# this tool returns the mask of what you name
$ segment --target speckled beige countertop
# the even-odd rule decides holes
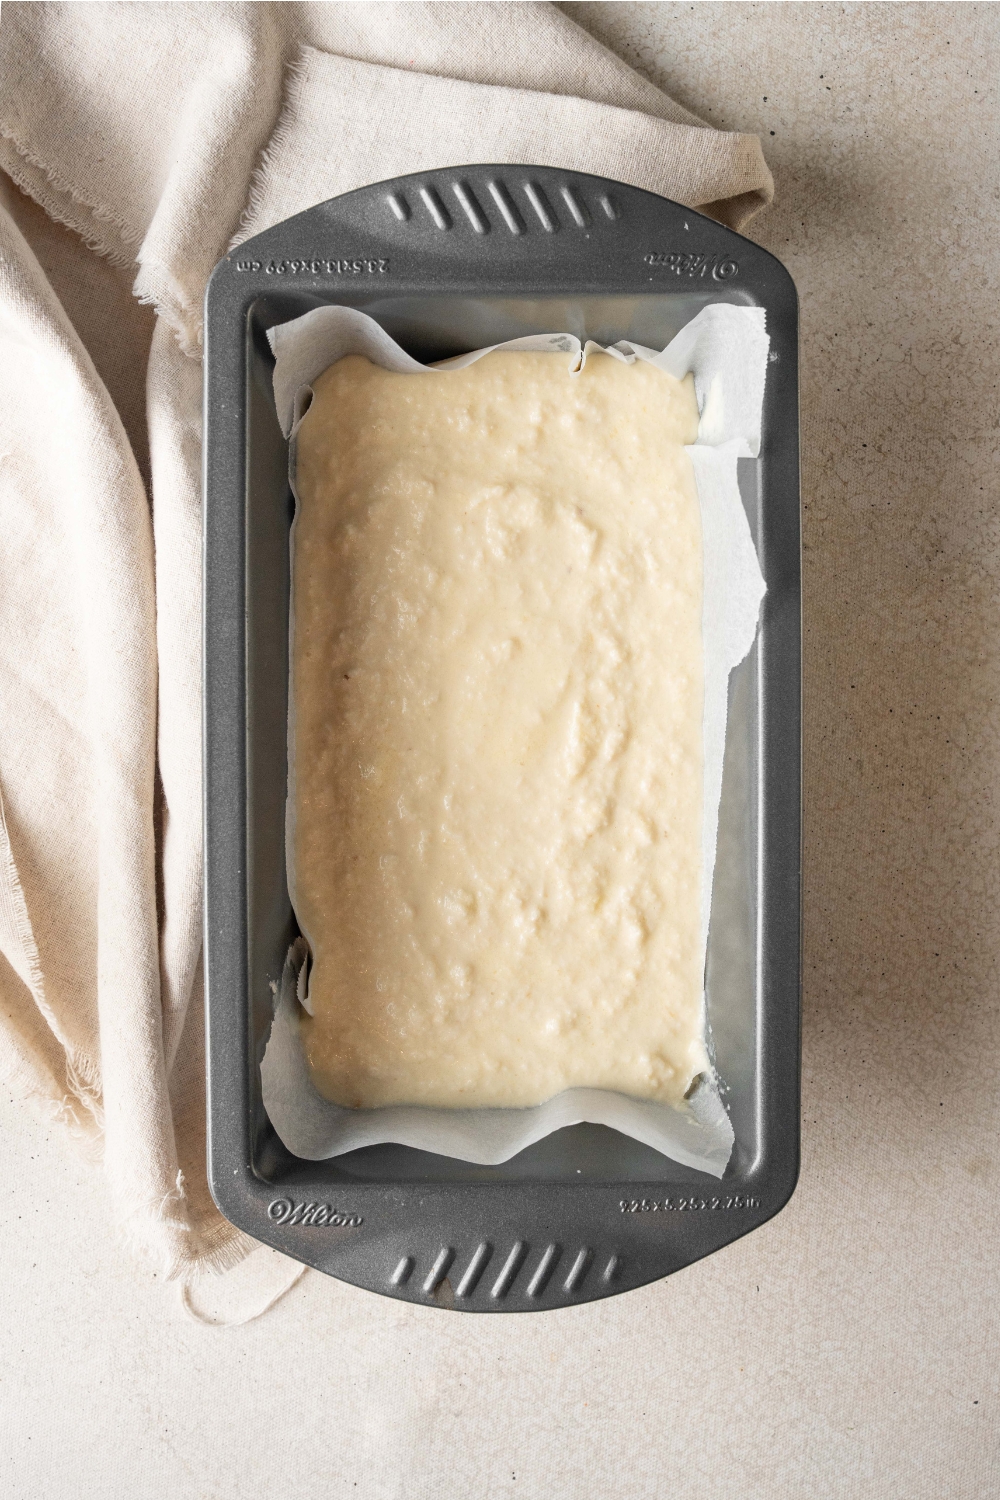
[[[792,1204],[765,1228],[667,1282],[600,1304],[525,1318],[464,1318],[386,1301],[311,1273],[265,1319],[242,1328],[206,1329],[179,1319],[174,1293],[139,1271],[111,1241],[99,1181],[5,1100],[4,1274],[0,1286],[6,1412],[0,1490],[12,1499],[281,1500],[293,1494],[373,1500],[464,1500],[510,1494],[530,1500],[590,1500],[593,1496],[977,1500],[1000,1493],[998,1442],[998,1106],[1000,913],[1000,514],[997,507],[1000,7],[986,4],[568,4],[567,11],[683,103],[717,125],[761,133],[777,183],[777,204],[750,231],[789,265],[801,295],[804,529],[806,905],[803,1171]]]

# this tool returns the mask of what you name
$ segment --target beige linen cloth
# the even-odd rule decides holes
[[[201,309],[206,277],[230,244],[322,199],[393,174],[476,161],[540,162],[613,176],[700,208],[739,229],[773,192],[757,138],[709,130],[550,6],[531,4],[6,4],[0,25],[0,326],[0,1067],[10,1086],[37,1101],[102,1158],[125,1236],[175,1277],[233,1264],[255,1244],[221,1219],[206,1189],[201,984],[200,553]]]

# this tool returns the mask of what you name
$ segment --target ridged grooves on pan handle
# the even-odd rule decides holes
[[[553,233],[559,230],[560,223],[539,183],[529,182],[524,185],[525,195],[534,210],[539,221],[546,232]]]
[[[577,190],[569,184],[564,184],[561,188],[561,195],[572,217],[578,228],[585,229],[592,221],[590,212],[584,200]]]
[[[424,181],[417,191],[426,214],[415,216],[410,202],[401,190],[393,189],[384,199],[398,224],[410,223],[415,229],[426,228],[428,219],[438,231],[445,232],[467,225],[476,236],[488,235],[494,226],[505,227],[513,237],[540,230],[547,235],[558,234],[564,223],[587,236],[594,221],[594,211],[579,182],[566,180],[548,193],[538,181],[531,179],[516,181],[512,172],[506,180],[495,175],[477,192],[467,175],[446,181],[441,177]],[[606,192],[598,192],[595,201],[605,220],[616,225],[622,220],[621,206]],[[458,202],[464,216],[454,217],[445,203],[452,198]],[[552,200],[557,194],[561,202],[558,211]],[[493,203],[486,202],[487,192]]]
[[[517,208],[505,184],[498,179],[492,179],[488,185],[490,193],[499,209],[510,232],[515,235],[522,235],[526,229],[525,222]]]
[[[441,1283],[446,1275],[454,1258],[454,1250],[450,1247],[444,1246],[440,1251],[423,1284],[423,1291],[428,1294],[433,1294]]]
[[[510,1251],[499,1275],[493,1286],[491,1294],[494,1299],[500,1299],[506,1296],[513,1284],[527,1252],[527,1244],[522,1241],[516,1241]]]
[[[589,1268],[592,1258],[592,1252],[588,1247],[584,1247],[579,1252],[564,1283],[564,1288],[567,1293],[572,1293],[583,1281]]]
[[[579,1294],[596,1259],[594,1249],[586,1245],[564,1257],[563,1247],[555,1241],[544,1244],[532,1268],[531,1244],[526,1240],[515,1240],[503,1258],[492,1285],[483,1281],[483,1275],[494,1254],[494,1246],[484,1238],[473,1250],[455,1285],[455,1298],[466,1302],[478,1292],[495,1302],[505,1300],[520,1284],[521,1294],[535,1302],[543,1298],[561,1300]],[[453,1246],[442,1245],[418,1285],[424,1295],[434,1297],[459,1254]],[[419,1258],[415,1253],[401,1258],[389,1276],[391,1287],[401,1288],[410,1283]],[[618,1278],[622,1265],[620,1253],[614,1252],[608,1258],[601,1273],[601,1281],[607,1286]],[[560,1263],[568,1270],[557,1278],[554,1274]],[[525,1284],[521,1274],[530,1271]]]
[[[491,227],[489,221],[484,212],[470,185],[463,181],[453,183],[453,191],[475,232],[481,234],[489,233]]]
[[[486,1240],[479,1244],[459,1282],[456,1291],[456,1297],[463,1298],[470,1296],[475,1290],[492,1253],[492,1247]]]
[[[412,1274],[415,1263],[413,1257],[404,1257],[399,1262],[392,1273],[391,1282],[394,1286],[401,1286],[406,1284]]]
[[[435,188],[429,185],[420,189],[420,196],[427,210],[436,226],[439,230],[450,230],[453,226],[453,220]]]
[[[543,1292],[560,1254],[560,1247],[553,1243],[547,1246],[543,1253],[538,1265],[527,1286],[527,1296],[534,1298]]]

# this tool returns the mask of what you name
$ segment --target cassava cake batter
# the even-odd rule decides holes
[[[576,377],[565,354],[498,351],[461,370],[402,375],[347,356],[322,374],[298,435],[293,594],[290,874],[294,907],[312,953],[305,1041],[313,1078],[321,1092],[339,1105],[528,1106],[579,1084],[677,1104],[707,1062],[702,1037],[701,867],[702,763],[701,527],[692,467],[682,445],[695,441],[699,420],[693,387],[651,367],[593,354]]]

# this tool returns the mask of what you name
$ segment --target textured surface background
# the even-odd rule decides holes
[[[208,1329],[179,1320],[174,1295],[131,1265],[107,1231],[99,1181],[4,1100],[2,1445],[0,1491],[12,1497],[276,1500],[294,1492],[382,1500],[452,1500],[507,1494],[549,1500],[676,1495],[978,1499],[998,1492],[997,1104],[1000,823],[994,790],[1000,757],[1000,523],[997,512],[1000,143],[995,82],[1000,61],[1000,8],[990,5],[566,5],[567,12],[708,122],[763,135],[779,202],[753,222],[752,234],[789,265],[802,299],[806,723],[806,944],[804,1154],[801,1184],[788,1210],[758,1233],[666,1283],[593,1307],[523,1318],[474,1319],[403,1307],[309,1274],[267,1317],[242,1329]]]

